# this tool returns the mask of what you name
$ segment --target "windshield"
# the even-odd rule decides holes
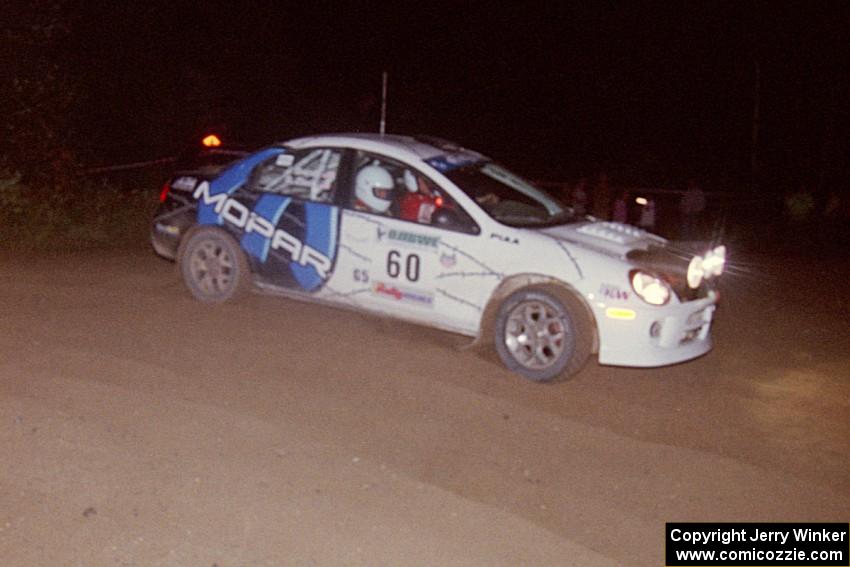
[[[443,173],[470,197],[476,201],[482,209],[499,222],[512,226],[548,226],[581,220],[574,215],[571,209],[563,205],[554,197],[501,166],[491,162],[482,161],[461,166]]]

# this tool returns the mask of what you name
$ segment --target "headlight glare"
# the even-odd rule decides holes
[[[636,294],[649,304],[656,305],[664,305],[669,301],[671,294],[668,284],[659,278],[651,274],[637,270],[632,273],[631,281],[632,287]]]
[[[703,269],[706,275],[717,276],[722,275],[726,261],[726,248],[723,244],[716,247],[708,253],[703,263]]]

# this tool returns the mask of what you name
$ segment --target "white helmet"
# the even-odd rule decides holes
[[[393,178],[387,170],[377,165],[371,165],[364,168],[357,174],[355,192],[358,199],[364,204],[376,212],[383,213],[388,210],[392,202],[391,194],[394,188]]]

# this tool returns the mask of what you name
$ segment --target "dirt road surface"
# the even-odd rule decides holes
[[[405,566],[552,566],[663,565],[665,521],[850,521],[850,335],[847,269],[809,262],[794,268],[769,258],[739,263],[726,280],[715,330],[715,351],[691,363],[651,371],[591,365],[574,380],[550,386],[527,383],[484,355],[456,349],[465,338],[352,313],[256,295],[236,304],[206,306],[192,300],[175,277],[173,266],[143,250],[0,257],[0,564],[7,566]]]

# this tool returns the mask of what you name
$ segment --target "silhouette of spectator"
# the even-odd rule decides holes
[[[787,229],[785,233],[786,239],[786,245],[793,249],[802,250],[810,244],[816,235],[812,234],[811,220],[816,207],[814,197],[805,184],[801,184],[798,190],[786,193],[784,201]]]
[[[571,197],[571,204],[576,215],[583,215],[587,214],[588,195],[586,190],[587,182],[586,178],[581,178],[573,189]]]
[[[650,198],[647,198],[646,203],[642,207],[638,223],[638,226],[648,231],[652,231],[654,229],[656,222],[656,205],[654,199]]]
[[[706,197],[702,190],[694,180],[688,180],[687,188],[680,201],[679,208],[681,219],[681,230],[680,239],[687,240],[698,238],[699,234],[699,230],[700,218],[706,206]]]
[[[609,210],[611,202],[610,188],[607,174],[603,172],[599,176],[597,183],[594,189],[593,204],[593,216],[603,220],[609,219]]]
[[[847,219],[842,219],[842,201],[841,196],[836,190],[832,190],[827,196],[822,212],[822,222],[819,222],[819,240],[824,247],[829,248],[838,249],[842,247],[842,227],[845,226]]]
[[[810,219],[815,207],[814,197],[804,184],[796,191],[787,193],[785,197],[785,211],[787,221],[793,226],[800,226],[807,223]]]
[[[615,222],[624,223],[628,223],[628,209],[629,193],[624,191],[618,197],[613,203],[612,212],[612,220]]]
[[[841,203],[841,199],[840,195],[837,191],[833,190],[828,195],[824,209],[824,217],[830,220],[837,219],[840,215]]]

